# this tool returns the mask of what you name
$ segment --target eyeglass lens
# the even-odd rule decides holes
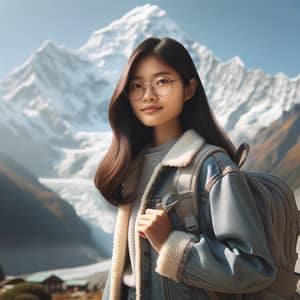
[[[151,85],[150,87],[152,91],[153,92],[157,95],[160,96],[164,96],[169,94],[171,90],[171,86],[173,81],[175,81],[173,78],[173,80],[166,77],[160,77],[162,76],[155,78],[151,81]],[[127,94],[128,98],[132,100],[136,100],[141,99],[144,95],[146,91],[146,83],[139,79],[135,79],[130,81],[127,88]]]

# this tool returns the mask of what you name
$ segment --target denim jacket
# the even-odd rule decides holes
[[[198,191],[197,195],[199,206],[198,220],[200,227],[200,231],[197,235],[186,232],[182,221],[173,209],[169,213],[169,217],[173,230],[157,254],[148,241],[140,238],[135,231],[136,263],[136,299],[150,300],[227,299],[281,299],[266,290],[272,283],[276,276],[276,269],[271,256],[261,220],[247,183],[235,163],[224,152],[218,152],[209,157],[205,162],[201,170],[198,180]],[[144,212],[145,208],[153,206],[162,196],[171,183],[176,169],[188,165],[205,141],[194,129],[188,129],[172,147],[155,169],[143,194],[138,215]],[[121,300],[122,279],[127,248],[128,225],[132,204],[119,206],[113,245],[112,265],[105,288],[103,300]],[[123,194],[126,195],[134,192],[140,173],[144,154],[142,150],[133,161],[124,185]]]

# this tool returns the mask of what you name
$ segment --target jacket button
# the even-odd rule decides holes
[[[147,251],[143,251],[143,256],[147,258],[149,258],[149,253],[151,252]]]

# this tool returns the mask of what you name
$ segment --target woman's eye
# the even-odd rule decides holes
[[[129,85],[129,89],[131,90],[135,89],[139,89],[143,87],[142,86],[140,83],[132,83],[130,84]]]
[[[161,79],[157,79],[156,84],[157,85],[164,85],[169,83],[171,81],[169,79],[165,78],[159,78]]]

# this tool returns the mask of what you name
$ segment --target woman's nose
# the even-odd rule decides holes
[[[144,88],[144,93],[143,97],[144,101],[146,99],[155,99],[156,97],[155,91],[154,91],[153,87],[149,84],[147,85],[145,85]]]

